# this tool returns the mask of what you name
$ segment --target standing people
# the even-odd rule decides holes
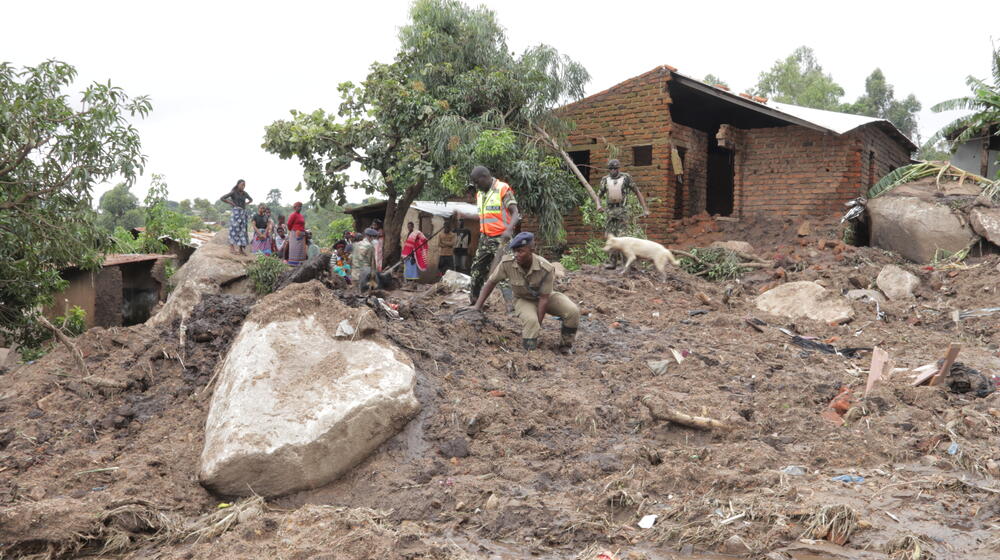
[[[471,269],[471,301],[475,303],[485,282],[491,271],[491,266],[498,251],[502,256],[506,251],[508,241],[512,238],[514,229],[521,219],[513,191],[509,185],[493,177],[489,169],[483,166],[476,166],[471,172],[470,177],[477,190],[476,197],[480,226],[480,239]],[[510,301],[509,289],[505,284],[500,286],[506,300]]]
[[[258,211],[253,217],[253,223],[254,237],[251,246],[251,252],[256,254],[272,255],[273,231],[273,223],[270,219],[266,204],[259,204]]]
[[[289,216],[287,224],[288,228],[288,236],[286,240],[287,251],[287,263],[291,266],[298,266],[304,262],[308,257],[306,241],[306,237],[305,220],[301,213],[302,203],[296,201],[293,205],[293,211]]]
[[[567,354],[570,350],[576,335],[580,314],[579,308],[564,294],[554,291],[555,269],[547,260],[533,252],[534,236],[529,232],[521,232],[508,244],[514,254],[505,256],[489,278],[474,305],[476,310],[481,311],[486,300],[500,281],[509,280],[515,297],[514,304],[515,311],[523,326],[522,332],[523,346],[526,350],[536,350],[543,320],[546,313],[562,318],[562,324],[559,350]]]
[[[419,280],[419,273],[427,268],[428,239],[420,230],[416,230],[413,222],[407,222],[407,229],[408,234],[404,245],[401,252],[401,256],[404,260],[404,279],[408,281],[414,281]]]
[[[313,241],[313,234],[311,230],[307,230],[306,233],[307,257],[307,261],[312,259],[320,254],[320,249],[318,245]]]
[[[249,217],[246,210],[246,205],[252,201],[252,197],[245,191],[245,181],[240,178],[230,192],[223,196],[220,200],[232,206],[232,211],[229,229],[230,253],[236,254],[238,246],[239,254],[245,254],[245,247],[249,244],[247,230]]]
[[[442,276],[447,270],[456,268],[453,255],[455,251],[455,240],[456,236],[452,231],[452,226],[450,220],[445,222],[443,232],[439,234],[438,244],[439,248],[438,275]]]
[[[459,221],[459,229],[456,230],[456,241],[454,245],[454,250],[455,266],[458,271],[465,272],[469,272],[469,250],[471,239],[471,232],[464,225],[464,221]]]
[[[625,235],[629,225],[629,217],[627,207],[627,196],[630,191],[635,193],[643,209],[643,218],[650,214],[644,197],[628,173],[620,172],[620,163],[618,159],[611,159],[608,164],[609,173],[601,181],[598,196],[606,195],[606,234],[620,236]],[[612,251],[609,255],[609,262],[604,266],[608,269],[615,269],[620,256],[619,251]]]
[[[372,275],[376,274],[375,278],[378,278],[375,270],[374,261],[374,243],[378,235],[377,231],[371,228],[367,228],[364,233],[364,236],[356,233],[351,265],[351,272],[353,283],[358,286],[359,290],[362,292],[366,291],[368,282]]]

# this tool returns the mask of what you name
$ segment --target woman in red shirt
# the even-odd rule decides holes
[[[291,266],[298,266],[307,260],[307,249],[305,231],[305,220],[301,213],[302,203],[296,201],[293,205],[293,212],[289,215],[287,223],[288,233],[288,238],[286,242],[288,244],[287,263]]]

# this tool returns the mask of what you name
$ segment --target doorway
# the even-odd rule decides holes
[[[734,151],[713,145],[709,147],[707,166],[707,176],[706,211],[711,215],[729,216],[733,213],[734,205]]]

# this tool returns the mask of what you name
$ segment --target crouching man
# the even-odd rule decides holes
[[[512,239],[508,247],[514,252],[505,256],[488,279],[474,305],[475,309],[481,312],[484,304],[498,283],[504,280],[509,281],[514,297],[514,311],[523,324],[522,336],[524,349],[531,350],[537,348],[542,321],[547,313],[562,318],[560,351],[567,353],[571,348],[578,328],[580,312],[578,307],[564,294],[554,291],[555,272],[553,266],[544,258],[534,253],[534,235],[523,231]]]

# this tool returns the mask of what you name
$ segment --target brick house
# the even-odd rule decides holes
[[[673,220],[706,214],[742,218],[764,213],[788,217],[823,216],[840,211],[844,201],[857,196],[888,172],[907,163],[916,146],[886,120],[782,104],[746,94],[736,94],[677,73],[673,67],[662,66],[559,109],[559,114],[577,124],[569,137],[569,154],[596,189],[612,153],[616,153],[625,171],[631,174],[647,198],[656,198],[644,223],[651,239],[670,244]],[[595,234],[575,212],[564,220],[570,244],[580,244]]]

